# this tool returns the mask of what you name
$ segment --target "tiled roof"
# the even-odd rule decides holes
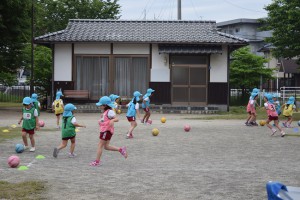
[[[148,43],[197,43],[231,44],[235,44],[239,45],[248,43],[247,41],[241,38],[234,37],[234,36],[217,32],[215,21],[183,21],[179,20],[169,21],[144,21],[122,20],[111,20],[89,19],[71,19],[65,30],[51,33],[35,38],[35,43],[46,43],[73,42],[99,42]]]
[[[297,60],[291,59],[280,59],[280,64],[283,70],[281,70],[285,73],[299,74],[300,72],[300,67],[297,63]]]

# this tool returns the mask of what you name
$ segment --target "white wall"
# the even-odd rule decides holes
[[[113,47],[113,53],[116,54],[150,54],[149,49],[150,51],[150,47],[149,44],[114,44]]]
[[[227,82],[227,46],[225,45],[222,46],[223,53],[221,54],[212,54],[210,58],[210,68],[211,66],[210,73],[210,82]]]
[[[152,62],[151,77],[150,81],[153,82],[170,82],[170,77],[169,60],[169,55],[167,54],[159,54],[158,51],[158,46],[157,44],[153,44],[152,47]]]
[[[54,81],[72,81],[72,45],[70,44],[55,44],[54,59]]]
[[[81,44],[74,44],[74,54],[110,54],[110,44],[94,44],[96,43],[90,44],[83,44],[79,43]]]

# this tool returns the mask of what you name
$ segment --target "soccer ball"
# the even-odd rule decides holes
[[[260,126],[264,126],[266,123],[266,121],[264,120],[260,120],[259,122]]]
[[[39,120],[39,125],[40,127],[44,127],[45,123],[43,120]]]
[[[157,136],[159,134],[159,130],[157,128],[153,128],[155,129],[152,129],[152,134],[153,136]]]
[[[165,123],[166,122],[166,118],[164,117],[162,117],[161,120],[162,123]]]
[[[188,132],[192,129],[191,128],[189,125],[185,125],[184,128],[185,131]]]
[[[15,149],[16,153],[22,153],[24,150],[24,145],[22,144],[16,144]]]
[[[121,114],[121,110],[119,108],[117,111],[117,114]]]

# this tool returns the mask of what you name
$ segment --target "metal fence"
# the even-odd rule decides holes
[[[16,86],[8,87],[0,85],[0,102],[22,102],[22,99],[26,96],[30,96],[30,87],[28,86]]]

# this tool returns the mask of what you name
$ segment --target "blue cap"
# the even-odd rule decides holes
[[[32,99],[30,97],[27,97],[23,98],[23,104],[28,105],[30,105],[32,103]]]
[[[150,88],[148,89],[147,90],[147,94],[150,94],[155,91],[156,90],[154,90]]]
[[[35,93],[33,93],[31,97],[32,101],[33,102],[37,102],[38,95]]]
[[[61,96],[64,96],[61,91],[62,90],[58,90],[56,93],[56,100],[60,99]]]
[[[258,94],[259,93],[252,92],[251,95],[251,99],[254,99]]]
[[[108,96],[104,96],[100,98],[98,103],[95,104],[98,106],[106,105],[112,108],[115,108],[115,105],[114,104]]]
[[[143,95],[138,91],[135,91],[133,94],[133,95],[136,99],[136,101],[137,101],[141,100],[138,98]]]
[[[261,91],[257,88],[253,88],[252,93],[259,93]]]
[[[277,94],[273,94],[272,97],[273,98],[278,98],[278,95]]]
[[[113,101],[114,101],[119,98],[121,97],[117,95],[114,95],[113,98],[112,102]]]
[[[63,116],[66,117],[72,116],[72,111],[76,110],[77,109],[73,104],[69,103],[70,104],[66,104],[64,107],[64,109]]]
[[[292,96],[290,97],[289,98],[287,104],[294,104],[295,99],[296,98]]]
[[[110,94],[109,97],[111,100],[111,101],[115,101],[112,99],[114,98],[114,94]]]

